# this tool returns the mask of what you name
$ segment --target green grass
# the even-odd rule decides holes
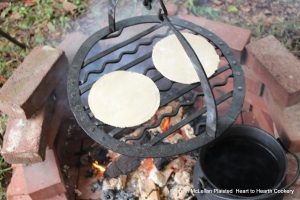
[[[219,12],[218,10],[214,10],[212,7],[206,6],[196,6],[194,2],[194,0],[187,0],[185,4],[184,5],[189,11],[196,15],[203,16],[207,18],[212,20],[217,21],[219,20]]]
[[[6,174],[7,173],[11,173],[11,168],[9,164],[4,161],[6,160],[2,159],[4,158],[0,156],[0,197],[3,198],[1,197],[5,196],[6,192],[6,188],[2,186],[3,184],[4,178]]]
[[[26,50],[22,49],[13,43],[2,37],[0,37],[0,69],[1,81],[9,78],[15,70],[34,47],[40,45],[46,45],[56,46],[64,37],[67,33],[71,32],[76,25],[75,19],[86,11],[86,2],[79,0],[68,0],[77,6],[77,10],[73,15],[69,12],[63,9],[62,3],[58,3],[54,0],[36,0],[37,5],[31,6],[25,6],[23,2],[19,2],[9,3],[9,6],[0,14],[0,23],[1,29],[28,47]],[[11,173],[11,167],[0,155],[0,199],[5,199],[6,188],[9,181],[6,176],[6,173]],[[0,118],[0,133],[3,138],[5,132],[7,121],[7,115],[1,113]],[[2,81],[0,87],[2,87]]]

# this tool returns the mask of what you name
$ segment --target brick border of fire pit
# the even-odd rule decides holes
[[[87,137],[79,127],[75,128],[80,132],[70,138],[67,132],[60,128],[72,115],[68,106],[66,86],[66,73],[69,67],[67,60],[71,62],[80,45],[78,41],[83,41],[88,37],[80,33],[72,33],[55,49],[50,51],[56,52],[55,56],[48,52],[44,55],[42,61],[45,65],[38,64],[34,72],[38,72],[33,78],[32,73],[15,73],[0,91],[0,109],[9,114],[9,126],[7,130],[1,152],[7,162],[13,163],[13,177],[7,192],[8,199],[24,198],[31,199],[76,199],[74,189],[76,188],[79,169],[76,165],[75,153],[80,150],[83,139]],[[235,54],[242,62],[246,80],[246,96],[242,114],[238,118],[235,123],[240,124],[242,123],[258,127],[276,136],[280,136],[293,151],[300,152],[300,128],[298,124],[300,120],[300,78],[300,61],[296,58],[274,37],[270,36],[249,44],[250,31],[224,24],[188,15],[180,15],[179,17],[200,25],[212,31],[221,37],[231,47]],[[18,72],[27,66],[32,71],[31,65],[25,64],[29,62],[38,63],[34,61],[44,47],[38,47],[27,57]],[[38,167],[48,168],[53,174],[53,178],[45,185],[37,183],[42,180],[47,181],[47,176],[40,176],[38,171],[42,169]],[[22,78],[30,82],[30,90],[16,90],[12,90],[10,85],[23,83]],[[287,179],[293,176],[295,169],[295,163],[290,161]],[[74,175],[70,178],[62,177],[60,172],[65,170],[64,165],[69,165],[68,172]],[[292,197],[300,197],[300,179],[295,184],[296,191]],[[38,104],[26,104],[31,99],[39,99]],[[38,69],[43,66],[49,66],[41,75]],[[24,131],[25,125],[35,129],[29,132]],[[6,138],[18,136],[18,141],[12,141]],[[46,110],[52,111],[53,117],[46,116]],[[19,91],[18,95],[6,95],[14,91]],[[54,73],[56,77],[54,82],[51,78]],[[56,100],[53,106],[53,95]],[[35,76],[46,78],[36,79]],[[34,178],[39,175],[40,180]],[[225,34],[229,32],[235,34]],[[28,182],[29,178],[33,182]]]

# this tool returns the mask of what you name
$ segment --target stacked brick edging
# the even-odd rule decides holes
[[[1,154],[7,162],[13,164],[14,173],[7,192],[7,196],[9,200],[18,199],[45,199],[57,197],[63,199],[65,191],[64,185],[52,150],[46,150],[47,146],[47,135],[52,134],[56,130],[60,123],[54,121],[58,119],[57,111],[53,114],[55,99],[53,91],[55,87],[67,71],[68,61],[63,51],[47,46],[35,47],[1,89],[0,92],[0,109],[8,115],[8,123],[4,138]],[[50,134],[48,130],[54,130]]]
[[[81,33],[71,33],[56,49],[47,46],[41,47],[37,47],[29,54],[0,91],[0,110],[8,114],[9,120],[1,153],[7,162],[13,164],[13,176],[7,192],[8,200],[23,199],[33,200],[68,199],[60,170],[60,162],[57,161],[56,155],[53,149],[55,140],[59,127],[64,120],[73,116],[68,104],[67,93],[67,72],[76,52],[87,37],[87,36]]]
[[[30,54],[26,57],[24,61],[7,81],[0,91],[0,110],[1,110],[8,115],[8,125],[3,143],[3,148],[1,149],[1,153],[7,162],[13,164],[24,164],[40,162],[44,160],[46,148],[46,137],[52,117],[53,103],[53,97],[52,93],[56,84],[59,82],[66,70],[68,63],[67,59],[63,51],[46,46],[41,47],[35,47]]]
[[[39,200],[54,198],[55,199],[67,199],[63,198],[66,191],[63,183],[62,182],[62,178],[60,174],[59,165],[54,154],[53,150],[48,149],[46,153],[46,158],[44,162],[42,162],[30,165],[25,165],[17,164],[13,165],[14,173],[10,184],[7,190],[7,196],[8,200],[22,199]]]
[[[246,56],[245,61],[248,69],[252,71],[257,80],[264,84],[264,91],[258,96],[254,96],[256,103],[252,104],[267,116],[263,118],[261,114],[256,114],[256,115],[267,121],[273,120],[274,124],[279,136],[284,140],[291,150],[298,152],[300,151],[300,128],[299,124],[300,118],[300,61],[295,57],[273,36],[269,36],[262,39],[251,43],[246,46]],[[246,97],[245,101],[249,100],[246,93]]]

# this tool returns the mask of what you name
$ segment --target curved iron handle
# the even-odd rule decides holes
[[[297,171],[294,178],[293,179],[289,184],[282,188],[280,189],[286,189],[293,185],[297,180],[299,176],[300,172],[300,160],[296,154],[288,149],[284,144],[282,140],[279,137],[277,140],[285,151],[289,153],[294,157],[297,162]]]
[[[216,133],[217,115],[216,104],[213,92],[203,67],[195,52],[191,46],[188,42],[184,37],[170,21],[166,14],[165,13],[161,13],[162,10],[160,8],[159,13],[159,19],[173,31],[176,36],[183,47],[193,66],[198,76],[201,81],[201,83],[203,90],[207,108],[206,127],[206,131],[209,136],[214,138]],[[163,4],[162,0],[160,0],[161,4],[162,5],[164,5]],[[165,10],[164,6],[161,7]]]
[[[108,5],[108,19],[110,30],[111,32],[115,32],[116,30],[115,21],[115,17],[116,7],[119,1],[120,0],[109,0]],[[143,0],[143,5],[149,10],[151,10],[152,6],[151,7],[152,0]]]

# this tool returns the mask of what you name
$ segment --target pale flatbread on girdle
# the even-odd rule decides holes
[[[160,41],[154,46],[152,56],[153,62],[158,71],[167,78],[173,81],[185,84],[189,84],[199,82],[199,78],[190,60],[186,54],[181,44],[175,35],[170,35]],[[207,77],[209,77],[214,74],[215,70],[217,70],[218,64],[220,60],[213,46],[203,37],[187,33],[183,33],[183,35],[187,40],[194,50],[198,57],[202,65],[205,70]]]
[[[152,80],[146,76],[134,72],[116,71],[105,75],[96,81],[91,88],[88,98],[89,107],[96,118],[105,123],[117,127],[130,127],[142,124],[150,119],[156,112],[160,103],[160,96],[158,88]]]

